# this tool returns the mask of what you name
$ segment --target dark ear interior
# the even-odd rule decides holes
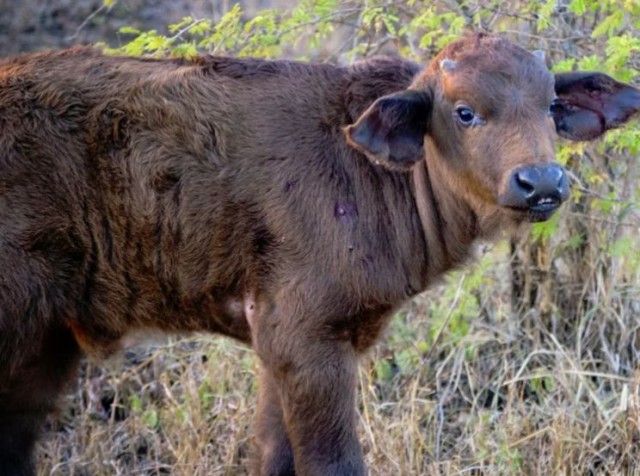
[[[404,91],[382,97],[375,101],[360,117],[355,124],[348,126],[345,130],[347,141],[376,164],[381,164],[393,169],[407,170],[414,164],[423,158],[424,154],[423,143],[427,128],[428,117],[431,109],[431,98],[426,92],[412,91]]]
[[[551,109],[558,134],[567,139],[578,141],[595,139],[608,130],[619,126],[628,121],[640,108],[640,91],[630,85],[619,82],[602,73],[592,72],[573,72],[555,74],[555,90],[558,98]]]

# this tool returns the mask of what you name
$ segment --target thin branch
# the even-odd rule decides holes
[[[111,6],[107,6],[104,2],[99,8],[94,11],[88,16],[85,19],[78,27],[73,35],[70,36],[66,39],[72,41],[76,39],[89,22],[94,19],[97,15],[106,10],[110,11],[111,9],[117,2],[114,2]]]

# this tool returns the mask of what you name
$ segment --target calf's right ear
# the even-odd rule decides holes
[[[424,137],[427,132],[428,119],[432,103],[430,95],[426,92],[414,91],[404,91],[399,93],[384,96],[375,101],[360,117],[354,124],[346,127],[345,132],[348,143],[364,154],[373,162],[395,170],[409,170],[413,165],[424,157]]]
[[[603,73],[595,72],[572,72],[555,74],[555,90],[557,97],[550,109],[559,135],[565,138],[576,141],[591,140],[600,136],[610,129],[616,128],[626,122],[636,113],[640,110],[640,91],[632,86],[617,81]]]

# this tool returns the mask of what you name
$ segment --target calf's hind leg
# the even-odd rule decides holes
[[[57,396],[73,375],[79,359],[80,351],[71,332],[62,326],[43,333],[42,336],[29,344],[28,352],[23,349],[10,350],[12,335],[0,335],[3,357],[18,358],[21,354],[20,362],[11,362],[6,359],[0,363],[0,476],[30,476],[35,474],[33,455],[34,445],[43,422],[47,415],[54,409]]]

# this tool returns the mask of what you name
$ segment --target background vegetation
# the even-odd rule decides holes
[[[363,362],[360,378],[360,430],[371,474],[594,475],[640,474],[640,232],[638,161],[640,130],[635,124],[595,144],[559,144],[558,157],[572,171],[572,200],[553,221],[535,226],[529,237],[481,249],[475,266],[449,276],[445,283],[414,300],[395,316],[387,337]],[[636,0],[438,0],[434,1],[306,0],[291,5],[275,2],[157,2],[156,25],[164,3],[174,19],[177,7],[196,13],[163,28],[152,29],[131,10],[131,1],[105,0],[63,36],[66,44],[88,31],[105,32],[112,23],[131,25],[107,36],[109,51],[134,55],[193,55],[201,52],[347,63],[376,54],[397,54],[422,62],[454,38],[474,29],[497,32],[532,50],[544,49],[554,70],[597,69],[634,83],[640,58],[640,2]],[[195,340],[176,339],[128,352],[106,367],[87,364],[62,413],[49,423],[47,439],[41,446],[41,475],[229,475],[244,474],[255,402],[255,358],[249,350],[224,338],[202,337]]]

